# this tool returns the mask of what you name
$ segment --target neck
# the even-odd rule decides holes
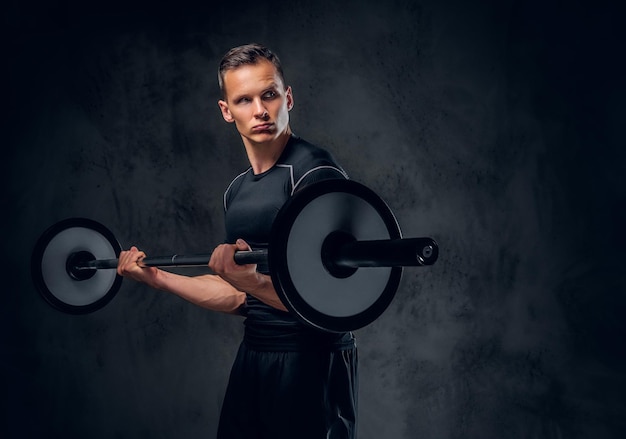
[[[279,159],[292,134],[290,129],[288,126],[285,131],[275,139],[269,142],[259,143],[251,142],[249,139],[243,138],[243,141],[249,161],[253,170],[254,174],[260,174],[270,169]]]

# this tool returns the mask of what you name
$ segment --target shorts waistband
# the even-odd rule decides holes
[[[260,351],[296,352],[313,351],[327,351],[348,350],[356,347],[355,336],[351,333],[338,333],[308,332],[304,333],[292,332],[260,333],[247,327],[244,334],[244,342],[249,349]]]

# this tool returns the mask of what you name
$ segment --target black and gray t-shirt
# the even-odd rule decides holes
[[[299,189],[314,182],[333,178],[348,179],[347,174],[336,162],[330,153],[295,136],[292,136],[276,164],[266,172],[256,175],[251,168],[240,174],[230,183],[224,195],[226,242],[233,243],[239,238],[244,239],[254,249],[267,248],[273,222],[277,214],[285,202]],[[339,347],[351,343],[352,334],[342,334],[320,333],[302,324],[292,315],[269,306],[248,294],[245,307],[242,311],[246,317],[246,341],[261,349],[273,349],[276,345],[287,350],[328,343]]]

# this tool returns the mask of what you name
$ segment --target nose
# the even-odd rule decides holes
[[[254,114],[256,118],[262,119],[266,119],[269,115],[268,112],[261,99],[256,99],[255,102]]]

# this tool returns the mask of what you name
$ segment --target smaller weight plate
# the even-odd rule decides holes
[[[93,312],[103,307],[115,296],[121,285],[122,277],[118,275],[115,269],[99,269],[88,279],[76,280],[68,272],[66,265],[68,259],[74,252],[85,251],[91,253],[95,259],[113,259],[119,257],[122,248],[111,232],[102,224],[86,218],[69,218],[56,223],[44,232],[35,245],[31,259],[31,274],[37,290],[48,303],[60,311],[71,314],[83,314]]]

